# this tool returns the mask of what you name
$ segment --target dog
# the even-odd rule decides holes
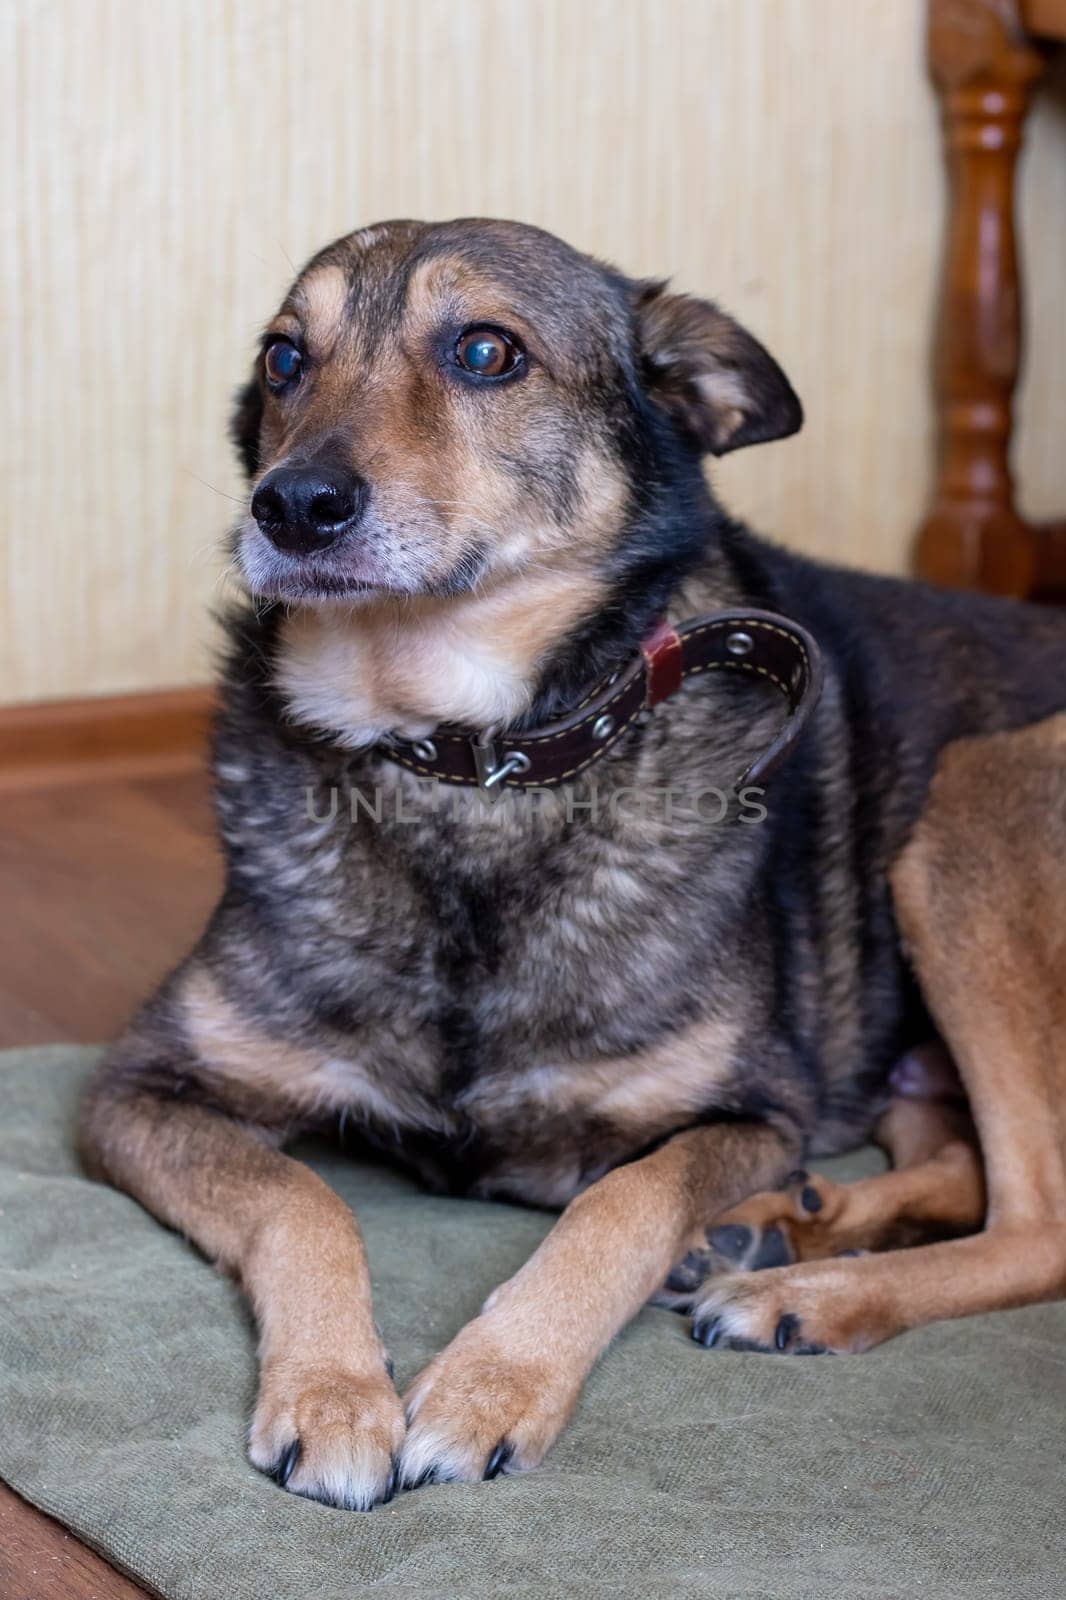
[[[857,1351],[929,1320],[1056,1297],[1066,1287],[1066,1000],[1062,997],[1066,807],[1066,621],[1051,610],[838,570],[765,543],[726,516],[704,478],[705,457],[793,434],[803,413],[785,374],[759,343],[712,303],[630,278],[529,225],[390,222],[339,239],[307,264],[269,325],[232,425],[251,491],[231,548],[250,601],[232,614],[212,762],[226,866],[224,894],[199,943],[106,1054],[83,1103],[85,1162],[241,1280],[262,1341],[249,1459],[292,1493],[364,1510],[426,1480],[470,1481],[536,1466],[561,1431],[589,1370],[616,1333],[653,1295],[688,1312],[703,1344],[785,1352]],[[345,1128],[438,1188],[562,1209],[554,1231],[399,1399],[373,1315],[364,1247],[349,1209],[282,1145],[297,1132]],[[802,1162],[873,1137],[888,1148],[896,1169],[849,1189],[808,1174]]]

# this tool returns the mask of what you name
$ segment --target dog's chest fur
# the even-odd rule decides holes
[[[771,839],[766,826],[732,800],[729,821],[716,822],[723,795],[781,720],[774,690],[732,683],[689,685],[665,715],[652,715],[617,760],[602,762],[568,797],[505,796],[492,807],[475,791],[429,788],[377,754],[324,760],[311,749],[289,747],[269,729],[241,730],[241,756],[219,756],[220,810],[231,867],[230,889],[215,935],[229,1004],[259,1034],[298,1045],[300,1067],[283,1052],[273,1089],[362,1127],[442,1184],[558,1203],[622,1157],[718,1106],[734,1109],[771,1099],[776,1064],[758,1053],[773,1004],[773,960],[757,884]],[[269,1077],[269,1054],[259,1050],[259,1079]]]

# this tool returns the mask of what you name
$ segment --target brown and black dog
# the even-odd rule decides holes
[[[859,1351],[921,1321],[1054,1297],[1066,1287],[1066,915],[1066,699],[1066,620],[1050,612],[834,570],[763,543],[726,518],[705,485],[702,457],[794,432],[802,413],[786,378],[759,344],[711,304],[630,279],[531,227],[473,219],[439,225],[393,222],[336,241],[303,270],[270,325],[234,425],[253,491],[233,549],[253,605],[233,617],[214,761],[227,887],[201,941],[105,1058],[84,1105],[88,1162],[241,1278],[261,1330],[261,1382],[250,1433],[251,1461],[297,1493],[357,1508],[429,1478],[468,1480],[536,1465],[556,1438],[598,1353],[656,1291],[689,1310],[703,1343],[787,1351]],[[564,715],[628,662],[657,621],[734,607],[769,609],[809,629],[825,658],[825,691],[801,741],[755,812],[710,823],[685,800],[731,781],[774,738],[782,713],[772,684],[720,671],[692,678],[565,785],[568,806],[537,807],[508,791],[490,806],[475,787],[438,792],[393,758],[394,741],[533,727]],[[544,1245],[398,1399],[373,1317],[364,1249],[354,1217],[317,1176],[280,1149],[296,1131],[345,1127],[441,1187],[566,1208]],[[891,1094],[894,1064],[940,1035],[957,1065],[972,1108]],[[805,1155],[843,1150],[877,1131],[898,1170],[849,1190],[796,1171]],[[671,803],[614,805],[623,792]]]

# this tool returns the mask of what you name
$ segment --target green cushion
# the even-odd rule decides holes
[[[126,1197],[83,1178],[72,1147],[77,1098],[95,1052],[58,1047],[0,1055],[0,1476],[168,1600],[340,1600],[366,1593],[418,1597],[688,1596],[780,1600],[1000,1597],[1063,1600],[1066,1305],[1032,1308],[923,1329],[865,1356],[816,1359],[706,1351],[689,1340],[685,1321],[663,1310],[645,1310],[598,1364],[571,1425],[538,1472],[474,1486],[426,1486],[368,1514],[342,1512],[286,1495],[247,1464],[242,1444],[255,1384],[254,1333],[237,1290]],[[425,1196],[405,1178],[313,1146],[311,1161],[358,1212],[367,1240],[379,1319],[403,1386],[477,1309],[488,1291],[529,1255],[552,1220],[545,1212]]]

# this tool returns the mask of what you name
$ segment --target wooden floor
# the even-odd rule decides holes
[[[188,771],[149,779],[106,780],[11,790],[0,797],[0,1047],[61,1041],[98,1042],[115,1034],[132,1008],[192,943],[218,893],[220,875],[204,778]],[[135,1600],[144,1593],[49,1518],[39,1514],[0,1483],[0,1597],[4,1600]]]

